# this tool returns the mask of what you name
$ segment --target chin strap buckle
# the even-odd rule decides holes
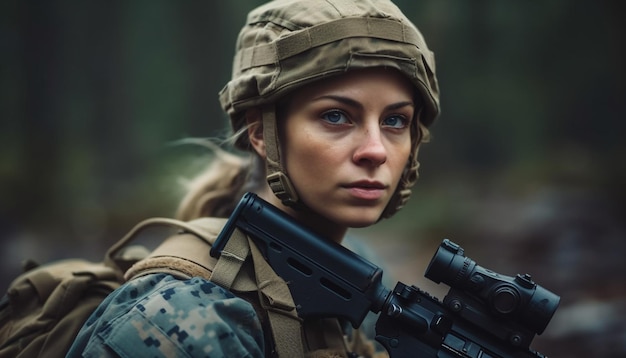
[[[298,196],[291,182],[287,176],[283,172],[279,171],[271,174],[266,177],[267,181],[274,194],[281,200],[284,205],[289,206],[294,206],[298,201]]]

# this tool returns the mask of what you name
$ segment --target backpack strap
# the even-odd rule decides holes
[[[276,275],[254,243],[244,234],[239,230],[235,230],[223,250],[211,276],[211,280],[227,289],[236,291],[233,285],[241,279],[245,261],[251,256],[254,268],[254,280],[253,284],[258,294],[258,301],[267,315],[274,339],[275,348],[279,357],[304,357],[304,346],[302,336],[302,321],[298,316],[294,302],[286,282]]]
[[[302,337],[302,322],[297,313],[296,307],[286,282],[275,273],[264,258],[256,246],[248,239],[248,241],[254,264],[260,304],[266,310],[272,330],[277,351],[280,357],[297,357],[304,356],[305,349]]]
[[[213,273],[210,277],[211,281],[229,290],[232,289],[236,278],[240,273],[245,262],[248,258],[250,254],[250,247],[246,237],[240,230],[236,229],[230,237],[214,267]]]
[[[179,234],[171,236],[162,243],[143,260],[136,263],[127,270],[124,276],[125,280],[152,273],[168,273],[180,279],[188,279],[192,277],[202,277],[208,280],[217,261],[210,256],[210,249],[212,244],[226,221],[226,219],[214,218],[202,218],[189,222],[185,222],[169,219],[161,219],[154,221],[144,221],[143,225],[163,224],[176,227],[182,230]],[[148,226],[142,226],[140,230]]]

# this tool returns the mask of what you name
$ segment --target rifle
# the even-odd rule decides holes
[[[253,239],[274,271],[288,283],[298,314],[303,319],[315,317],[339,317],[348,321],[357,329],[369,312],[380,313],[375,325],[376,337],[392,358],[407,357],[466,357],[479,358],[530,357],[537,358],[545,356],[529,348],[535,334],[542,334],[559,305],[560,297],[536,284],[529,275],[504,276],[477,265],[475,261],[465,256],[462,248],[448,239],[444,239],[428,266],[425,276],[434,282],[447,284],[451,288],[442,302],[414,286],[398,282],[392,291],[381,283],[383,273],[381,269],[341,245],[321,237],[297,223],[289,216],[252,193],[245,193],[211,248],[211,256],[218,258],[236,227]]]

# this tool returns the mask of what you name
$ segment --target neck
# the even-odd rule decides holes
[[[307,227],[323,237],[336,242],[341,243],[347,231],[347,227],[341,226],[333,222],[311,210],[305,205],[300,205],[297,209],[284,205],[273,193],[268,186],[264,190],[256,192],[257,195],[281,210],[286,213],[299,223]]]

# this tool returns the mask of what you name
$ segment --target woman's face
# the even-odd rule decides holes
[[[350,72],[306,87],[296,92],[291,99],[284,113],[280,127],[283,158],[285,169],[303,203],[320,217],[296,210],[289,213],[314,226],[329,225],[328,229],[344,230],[348,227],[364,227],[376,222],[392,196],[408,160],[411,149],[410,127],[415,111],[413,86],[397,71],[378,68]]]

